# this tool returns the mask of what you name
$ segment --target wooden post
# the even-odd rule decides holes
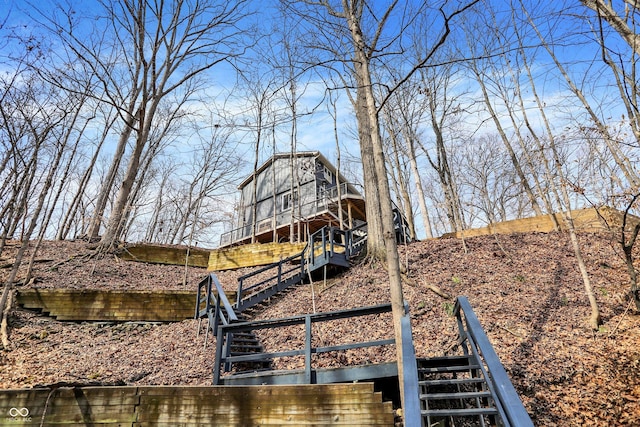
[[[349,229],[353,229],[353,222],[352,209],[352,205],[350,200],[347,201],[348,213]]]

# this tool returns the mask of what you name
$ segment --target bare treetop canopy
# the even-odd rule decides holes
[[[220,247],[254,242],[304,241],[307,235],[327,225],[348,228],[352,228],[366,221],[364,198],[358,190],[341,175],[333,165],[318,151],[292,153],[277,153],[265,162],[239,184],[241,199],[234,230],[221,235]],[[342,210],[341,217],[338,210]]]

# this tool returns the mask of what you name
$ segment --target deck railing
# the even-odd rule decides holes
[[[312,201],[300,205],[300,211],[305,212],[310,211],[315,213],[327,211],[330,206],[337,201],[338,194],[337,187],[333,187],[325,191],[325,193]],[[245,224],[244,226],[222,233],[220,237],[220,247],[225,246],[251,237],[252,228],[252,224]],[[272,216],[258,221],[256,230],[261,223],[261,221],[265,221],[266,228],[262,229],[259,234],[273,230],[273,225],[274,221]],[[344,198],[350,196],[354,196],[361,197],[361,195],[349,190],[347,183],[341,183],[341,197]],[[281,219],[275,221],[276,228],[291,223],[291,218],[289,214],[283,215],[280,214]]]
[[[209,321],[209,325],[213,331],[214,336],[216,335],[220,324],[226,325],[238,321],[237,317],[232,306],[215,274],[211,273],[202,280],[198,285],[198,289],[195,316],[196,319],[207,317]]]

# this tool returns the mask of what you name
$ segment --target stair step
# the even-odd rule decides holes
[[[440,373],[457,372],[461,372],[479,369],[481,367],[476,364],[468,364],[470,365],[452,366],[447,366],[425,367],[419,367],[418,370],[419,373]]]
[[[432,386],[451,385],[476,384],[480,384],[486,381],[482,378],[450,378],[448,379],[442,379],[422,380],[418,381],[420,386]]]
[[[426,359],[418,359],[418,366],[428,368],[426,367],[449,366],[454,366],[467,365],[472,364],[473,358],[467,355],[458,355],[454,356],[446,356],[434,357]]]
[[[465,409],[441,409],[421,410],[421,414],[424,416],[429,416],[433,417],[442,416],[466,417],[470,416],[489,415],[497,415],[498,413],[497,409],[493,408],[467,408]]]
[[[243,336],[238,337],[236,334],[234,334],[232,343],[256,343],[260,341],[256,338],[257,337],[251,335]]]
[[[255,339],[255,334],[254,334],[251,332],[236,332],[233,334],[233,338],[236,339]]]
[[[420,394],[420,400],[437,400],[460,399],[467,399],[476,398],[491,397],[491,393],[488,391],[480,391],[476,392],[462,392],[440,393],[432,393]]]
[[[263,348],[261,345],[238,345],[232,344],[231,347],[232,351],[243,351],[256,353],[257,352],[262,352]]]
[[[256,360],[257,356],[261,354],[261,352],[243,351],[240,350],[236,351],[230,351],[230,356],[232,357],[245,356],[251,356],[250,360],[240,361],[235,363],[256,363],[266,361],[271,361],[271,358],[264,356],[266,357],[262,360]]]

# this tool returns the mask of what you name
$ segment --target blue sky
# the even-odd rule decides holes
[[[574,18],[559,21],[553,13],[568,6],[576,13],[584,12],[583,7],[574,1],[544,2],[527,1],[536,15],[543,17],[538,22],[542,30],[563,43],[556,48],[571,75],[591,91],[589,95],[595,104],[604,106],[602,114],[610,116],[615,120],[621,115],[620,103],[615,103],[617,94],[611,92],[606,78],[594,71],[599,67],[597,46],[592,43],[586,44],[590,36],[581,33],[589,30],[585,22]],[[208,87],[200,101],[193,101],[190,106],[195,113],[202,113],[203,127],[214,125],[206,122],[211,116],[208,110],[224,110],[229,117],[219,120],[225,123],[236,122],[235,137],[243,142],[243,163],[237,166],[248,173],[253,164],[253,135],[243,123],[251,125],[252,117],[246,114],[250,104],[246,88],[236,86],[237,79],[233,67],[221,65],[213,68],[207,78]],[[322,78],[323,72],[306,73],[300,80],[298,91],[303,93],[298,101],[298,112],[315,110],[312,114],[299,117],[297,150],[318,150],[334,162],[336,155],[333,120],[327,112],[324,100],[326,93]],[[547,105],[555,125],[559,130],[584,112],[567,89],[566,85],[545,53],[538,47],[538,54],[532,61],[539,91]],[[473,107],[460,126],[468,133],[475,132],[476,136],[496,133],[493,124],[487,120],[487,113],[478,102],[478,85],[467,76],[458,82],[460,92],[467,92],[467,102]],[[358,158],[359,151],[351,106],[344,90],[333,91],[338,97],[338,134],[344,157]],[[22,34],[34,30],[34,25],[23,11],[31,9],[31,4],[21,0],[0,0],[0,22],[6,17],[5,30],[10,26]],[[253,1],[249,6],[258,9],[249,22],[257,25],[265,33],[280,22],[275,10],[268,6],[278,2]],[[437,39],[437,21],[433,33],[423,32],[413,21],[403,34],[402,46],[409,46],[410,36],[423,36],[430,43]],[[390,34],[394,34],[404,21],[398,20],[404,6],[417,7],[425,3],[419,1],[411,1],[400,4],[388,27]],[[281,124],[276,131],[277,151],[289,150],[289,124]],[[78,16],[99,9],[95,1],[71,1]],[[263,161],[273,152],[273,138],[267,134],[259,162]],[[492,36],[485,33],[486,26],[479,25],[475,39],[479,42],[488,40]],[[54,2],[45,0],[35,5],[43,11],[52,11]],[[508,3],[503,1],[492,1],[506,14],[496,19],[507,19]],[[474,19],[493,20],[480,5]],[[454,26],[449,41],[464,40],[462,33]],[[242,66],[259,68],[260,60],[254,51],[253,61],[249,60]],[[0,55],[5,56],[11,48],[6,39],[0,45]],[[189,142],[188,138],[182,140],[181,148],[188,152]],[[431,133],[428,124],[422,129],[427,141]],[[405,57],[402,68],[411,64],[410,58]],[[525,94],[525,101],[532,105],[531,94]],[[283,102],[279,101],[277,106],[286,115]],[[429,167],[422,163],[425,176],[429,174]],[[378,8],[386,2],[373,2]],[[258,45],[259,50],[266,51],[265,45]],[[536,42],[530,33],[528,41]],[[496,99],[496,110],[501,111]],[[532,113],[531,119],[536,119],[536,115]],[[379,15],[382,10],[374,10]],[[538,121],[534,126],[542,126]]]

